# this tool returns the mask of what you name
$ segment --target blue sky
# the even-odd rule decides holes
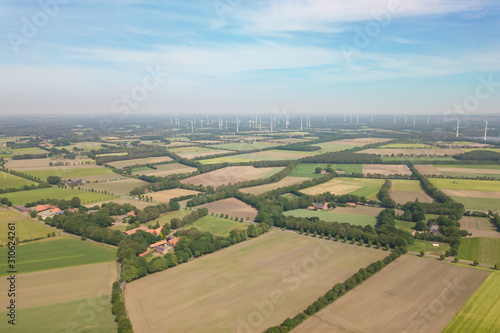
[[[435,0],[366,0],[336,1],[332,0],[256,1],[233,0],[147,1],[50,0],[34,1],[7,0],[0,4],[2,35],[0,46],[0,112],[4,114],[77,114],[110,114],[118,112],[116,106],[123,104],[122,96],[138,91],[151,70],[159,70],[162,77],[128,108],[136,114],[159,113],[270,113],[272,109],[285,107],[289,113],[393,113],[442,114],[475,93],[480,77],[500,83],[500,2],[496,0],[443,1]],[[500,86],[473,109],[474,113],[500,112]]]

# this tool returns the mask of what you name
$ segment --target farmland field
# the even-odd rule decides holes
[[[25,185],[36,185],[38,184],[34,182],[5,172],[0,171],[0,189],[15,188],[19,188]]]
[[[302,177],[295,177],[287,176],[278,182],[261,185],[250,187],[240,189],[240,191],[244,193],[248,193],[256,195],[259,195],[269,191],[274,190],[279,188],[301,183],[309,179]]]
[[[430,203],[434,200],[424,192],[420,185],[420,182],[416,180],[391,180],[391,185],[390,194],[393,200],[394,200],[399,204],[404,204],[409,201],[415,201],[426,202]]]
[[[379,147],[382,148],[388,148],[395,149],[393,148],[404,149],[415,149],[428,148],[432,148],[432,146],[427,144],[419,143],[393,143],[391,144],[387,144]]]
[[[404,255],[367,280],[350,292],[308,319],[291,332],[295,333],[308,332],[425,332],[435,333],[441,332],[457,313],[461,307],[477,289],[488,276],[490,272],[470,268],[457,266],[433,260]]]
[[[18,277],[22,287],[22,292],[17,293],[16,298],[17,307],[22,309],[27,308],[100,296],[104,290],[106,295],[111,293],[111,287],[117,276],[116,262],[108,262],[55,269],[29,273],[21,274]],[[8,290],[8,280],[4,278],[0,280],[0,287],[4,290]]]
[[[140,200],[135,199],[123,198],[114,198],[116,199],[102,201],[97,203],[92,203],[84,205],[88,208],[90,208],[96,206],[101,206],[102,204],[112,202],[117,203],[122,205],[125,204],[130,204],[134,206],[139,209],[143,209],[148,206],[155,205],[155,203],[148,202]]]
[[[409,232],[411,233],[416,224],[417,223],[413,222],[398,220],[396,218],[395,223],[395,225],[398,229]]]
[[[396,165],[384,164],[363,164],[363,175],[372,174],[381,174],[386,176],[395,175],[411,175],[411,172],[408,166],[395,164]]]
[[[389,157],[393,156],[396,157],[400,155],[408,157],[415,157],[419,156],[424,157],[436,157],[451,156],[464,153],[461,149],[451,148],[435,148],[426,149],[428,148],[418,149],[407,149],[385,148],[374,148],[372,149],[366,149],[359,152],[359,153],[374,154]]]
[[[500,273],[493,271],[477,290],[443,331],[443,333],[464,332],[496,332],[500,331],[500,302]]]
[[[447,250],[451,247],[447,243],[435,242],[427,241],[423,240],[415,239],[414,243],[408,246],[408,251],[420,253],[420,251],[424,251],[426,254],[437,255],[445,254],[446,250]],[[435,247],[431,244],[439,244],[439,246]]]
[[[500,233],[492,223],[489,218],[468,216],[464,216],[460,221],[461,228],[470,232],[473,236],[477,237],[481,237],[500,238]]]
[[[234,153],[234,151],[226,150],[220,150],[207,148],[199,147],[194,147],[199,149],[191,151],[183,152],[178,152],[177,154],[182,157],[187,159],[191,159],[204,157],[208,157],[213,155]]]
[[[47,188],[16,192],[3,194],[2,196],[8,198],[15,205],[23,205],[27,203],[39,201],[39,200],[48,198],[55,199],[63,199],[70,200],[76,196],[80,198],[82,204],[114,199],[114,195],[108,195],[97,193],[76,190],[57,188],[51,187],[53,188]]]
[[[490,210],[500,210],[500,199],[493,198],[475,197],[451,196],[454,200],[463,204],[464,204],[465,208],[473,210],[484,211],[486,212]]]
[[[149,196],[153,198],[153,200],[165,203],[168,203],[171,199],[184,196],[193,195],[200,193],[201,192],[190,190],[177,188],[177,189],[164,190],[162,191],[157,192],[149,193]]]
[[[337,177],[327,182],[301,190],[304,194],[313,195],[324,193],[328,191],[333,194],[337,195],[348,194],[352,194],[360,196],[364,196],[369,199],[375,199],[378,192],[385,180],[379,179],[351,178],[345,178]]]
[[[42,237],[47,237],[47,234],[55,231],[41,223],[34,221],[19,214],[15,218],[11,219],[4,219],[0,211],[0,244],[6,245],[8,241],[8,223],[10,222],[15,223],[16,229],[16,237],[18,237],[20,241]],[[59,234],[59,231],[56,231],[56,234]]]
[[[473,191],[483,191],[500,192],[500,181],[478,180],[450,179],[446,179],[430,178],[429,181],[436,187],[440,189],[460,190]]]
[[[123,168],[129,166],[138,165],[149,164],[165,162],[173,160],[170,157],[166,156],[162,156],[158,157],[154,157],[135,159],[125,160],[106,163],[118,169]]]
[[[133,174],[163,177],[175,174],[180,174],[191,173],[197,171],[197,169],[189,166],[178,163],[169,163],[171,164],[156,165],[157,170],[150,169],[143,171],[132,171]]]
[[[256,168],[252,166],[234,166],[223,168],[206,173],[181,180],[181,183],[208,186],[212,186],[215,188],[221,185],[225,185],[237,183],[239,182],[257,179],[273,171],[276,169],[272,167],[260,168]]]
[[[47,154],[50,152],[48,151],[43,149],[37,148],[23,148],[19,149],[11,149],[16,155],[31,154],[35,154],[33,155],[40,154]]]
[[[203,232],[210,232],[212,235],[225,237],[229,236],[229,232],[234,229],[242,230],[246,230],[250,224],[245,222],[238,222],[231,220],[209,215],[207,215],[197,220],[193,223],[182,227],[182,229],[189,229],[193,227]]]
[[[449,162],[456,161],[454,158],[450,157],[413,157],[407,156],[405,157],[401,156],[387,157],[389,156],[384,156],[380,159],[384,162],[406,161],[411,161],[416,165],[419,163],[427,163],[437,161],[445,161]]]
[[[110,296],[100,296],[98,297],[90,298],[41,306],[25,309],[17,310],[17,316],[23,319],[16,322],[16,327],[15,332],[24,333],[38,332],[38,333],[71,332],[100,333],[117,331],[117,325],[111,312]],[[8,324],[5,319],[0,322],[0,331],[4,332],[8,332],[12,325]],[[1,312],[0,316],[7,319],[6,312]]]
[[[237,244],[229,248],[133,282],[127,285],[125,300],[134,331],[138,333],[163,331],[165,327],[174,332],[198,331],[202,325],[204,332],[221,332],[248,331],[247,327],[251,327],[250,331],[262,331],[269,326],[278,324],[288,317],[297,314],[338,282],[342,282],[360,268],[384,257],[387,253],[383,251],[307,237],[284,231],[272,231],[257,238]],[[312,261],[315,263],[309,271],[307,278],[298,276],[291,271]],[[274,309],[269,315],[264,316],[258,311],[260,304],[272,305]],[[161,306],[167,298],[174,306]],[[222,308],[214,304],[225,304]],[[170,281],[177,281],[174,287]]]
[[[210,147],[215,149],[230,150],[234,151],[257,150],[262,150],[260,149],[275,147],[281,145],[280,143],[262,142],[246,143],[234,142],[236,143],[231,143],[221,144],[211,145]]]
[[[315,171],[316,167],[326,168],[329,164],[321,163],[323,164],[305,163],[301,163],[296,166],[288,176],[299,177],[318,178],[323,176],[320,174],[316,174]],[[350,173],[362,173],[362,165],[358,164],[331,164],[330,167],[334,170],[339,170],[344,171]]]
[[[246,220],[254,220],[258,213],[256,209],[249,205],[237,199],[233,198],[224,199],[194,207],[199,208],[205,207],[212,213],[220,214],[222,213],[227,214],[231,217],[243,218]]]
[[[132,178],[127,178],[125,179],[94,183],[89,183],[79,186],[83,189],[93,189],[97,191],[108,191],[106,192],[116,195],[129,195],[130,191],[136,187],[140,187],[149,183],[138,179]]]
[[[472,238],[462,238],[459,250],[458,257],[461,259],[472,260],[477,260],[481,263],[492,265],[496,263],[500,263],[500,238],[474,237]]]
[[[52,168],[51,163],[62,163],[66,165],[60,166],[53,166],[53,168],[62,169],[80,168],[84,168],[88,167],[90,168],[95,167],[95,161],[88,159],[78,159],[74,160],[61,158],[45,158],[41,159],[15,160],[9,160],[5,165],[6,168],[22,172],[26,171]]]
[[[68,237],[57,237],[57,238],[22,244],[18,244],[17,261],[18,273],[25,273],[66,267],[114,261],[116,260],[116,251],[110,248]],[[7,262],[0,262],[0,275],[5,275],[7,270]],[[1,247],[0,256],[7,258],[7,248]]]
[[[284,212],[284,215],[288,216],[301,217],[317,217],[321,220],[327,222],[331,222],[348,223],[354,225],[360,225],[364,226],[368,225],[375,226],[376,222],[376,218],[374,216],[364,215],[351,214],[347,213],[338,213],[334,211],[318,211],[303,209],[297,209],[293,210]]]
[[[100,166],[90,166],[92,167],[74,168],[70,169],[66,169],[58,167],[53,167],[49,169],[27,170],[23,172],[29,175],[40,178],[40,179],[45,181],[49,176],[58,176],[64,179],[84,179],[90,181],[100,180],[104,180],[112,178],[120,178],[121,176],[115,173],[109,168],[104,167]],[[97,176],[103,176],[101,177],[95,177]]]
[[[261,151],[253,153],[240,154],[231,156],[200,160],[199,162],[203,164],[233,163],[246,162],[257,161],[261,161],[290,160],[294,160],[299,159],[303,157],[313,156],[319,154],[316,152],[304,152],[300,151],[278,150],[270,150],[266,151]]]

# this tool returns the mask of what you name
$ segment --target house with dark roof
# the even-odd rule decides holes
[[[308,207],[308,209],[315,210],[324,210],[328,209],[328,203],[313,203],[313,205]]]

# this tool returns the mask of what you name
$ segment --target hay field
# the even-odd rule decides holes
[[[23,172],[32,176],[37,177],[44,181],[50,176],[58,176],[64,179],[84,179],[88,181],[105,180],[115,178],[120,178],[121,176],[115,173],[109,168],[101,166],[94,165],[90,165],[85,167],[68,169],[63,167],[51,167],[50,169],[46,169],[28,170]]]
[[[109,262],[57,269],[21,274],[17,275],[18,281],[16,299],[17,306],[21,309],[39,306],[82,299],[110,294],[112,284],[117,278],[116,262]],[[0,287],[3,290],[8,290],[8,282],[5,278],[0,280]]]
[[[416,201],[418,198],[418,201],[423,202],[430,203],[434,200],[424,192],[420,185],[420,182],[416,180],[397,180],[391,180],[391,188],[389,192],[393,200],[394,200],[399,204],[404,204],[409,201]]]
[[[0,171],[0,189],[15,188],[19,188],[26,185],[28,186],[32,185],[36,185],[38,184],[34,182],[21,177],[16,176],[8,173]]]
[[[102,204],[112,202],[120,204],[125,204],[127,203],[132,205],[136,207],[136,208],[143,209],[148,206],[155,205],[154,203],[144,201],[140,200],[125,198],[114,198],[116,199],[102,201],[97,203],[93,203],[85,205],[88,208],[96,206],[101,206]]]
[[[473,260],[477,260],[481,263],[492,265],[500,262],[500,238],[476,237],[470,238],[462,238],[458,254],[459,259]]]
[[[93,189],[97,191],[107,191],[107,193],[111,193],[115,195],[129,195],[130,191],[136,187],[140,187],[149,183],[138,179],[132,178],[127,178],[125,179],[117,180],[113,181],[109,181],[96,183],[89,183],[79,186],[83,189]]]
[[[91,192],[51,187],[52,188],[47,188],[16,192],[3,194],[2,197],[7,197],[15,205],[23,205],[27,203],[35,202],[40,200],[49,198],[54,199],[61,199],[70,200],[76,196],[80,198],[82,204],[88,204],[94,202],[98,202],[106,200],[110,200],[114,198],[114,196]]]
[[[8,242],[8,231],[9,223],[15,223],[16,231],[16,237],[18,237],[20,241],[37,238],[43,237],[47,237],[47,233],[52,233],[54,230],[58,235],[61,231],[52,229],[39,222],[36,222],[20,214],[16,214],[16,217],[8,218],[4,218],[6,217],[3,211],[0,211],[0,244],[5,246]]]
[[[212,186],[215,188],[221,185],[225,185],[232,184],[244,181],[258,179],[263,176],[274,170],[274,167],[258,168],[251,166],[234,166],[223,168],[181,180],[181,183],[208,186]]]
[[[175,189],[165,190],[148,194],[149,196],[153,198],[153,200],[165,203],[168,203],[171,199],[184,196],[193,195],[200,193],[201,192],[196,191],[178,188]]]
[[[245,230],[249,227],[249,223],[243,222],[239,222],[210,215],[207,215],[197,220],[193,223],[185,226],[180,229],[186,229],[195,228],[203,232],[209,232],[215,236],[228,237],[230,232],[235,229],[241,230]]]
[[[75,160],[60,158],[46,158],[42,159],[16,160],[8,160],[5,166],[6,168],[22,172],[31,170],[50,169],[48,168],[60,169],[83,168],[90,168],[95,167],[95,161],[88,159],[75,159]],[[61,162],[65,164],[64,166],[55,166],[51,167],[49,163],[57,163]],[[92,164],[84,164],[88,162]]]
[[[500,181],[481,180],[447,179],[439,179],[433,178],[428,180],[436,187],[443,190],[450,190],[469,191],[492,192],[500,192]]]
[[[302,183],[310,179],[303,177],[295,177],[287,176],[281,180],[277,182],[252,187],[244,188],[240,189],[241,192],[250,194],[259,195],[279,188]]]
[[[415,167],[419,173],[420,172],[423,175],[436,175],[440,176],[443,175],[439,168],[433,165],[415,165]]]
[[[304,193],[310,195],[322,194],[328,191],[334,195],[352,194],[360,196],[364,196],[369,199],[376,199],[376,195],[380,189],[384,182],[384,180],[380,179],[352,178],[345,178],[337,177],[327,182],[301,190]]]
[[[233,198],[224,199],[194,207],[199,208],[206,207],[211,213],[222,214],[220,213],[227,214],[231,217],[244,218],[245,220],[249,220],[253,221],[259,212],[256,209],[249,205],[237,199]]]
[[[374,148],[370,149],[366,149],[359,152],[359,153],[374,154],[387,157],[400,155],[410,157],[425,157],[448,156],[462,154],[463,152],[462,150],[453,148],[445,148],[425,149],[427,148],[419,149],[407,149],[385,148]]]
[[[246,325],[251,325],[251,331],[260,332],[269,326],[281,323],[285,318],[297,314],[338,282],[342,282],[359,269],[376,260],[383,258],[387,253],[383,251],[302,236],[295,233],[274,230],[255,239],[240,243],[223,250],[182,265],[154,274],[128,284],[124,295],[129,316],[135,333],[152,332],[232,332],[238,331],[245,332]],[[259,304],[270,304],[273,308],[267,316],[259,314]],[[307,275],[294,273],[294,269],[306,268]]]
[[[164,177],[169,176],[175,174],[180,174],[191,173],[197,171],[197,169],[183,164],[177,163],[169,163],[171,164],[158,165],[156,166],[157,170],[150,169],[147,171],[141,171],[133,172],[134,175],[144,175],[151,176]]]
[[[349,213],[341,213],[336,211],[336,209],[332,211],[317,211],[305,209],[297,209],[295,210],[287,211],[283,213],[286,216],[303,217],[308,218],[313,217],[317,217],[321,220],[327,222],[331,222],[348,223],[354,225],[361,225],[363,226],[370,225],[374,227],[376,224],[376,219],[374,216]]]
[[[363,175],[372,174],[381,174],[386,176],[393,175],[411,175],[411,172],[407,165],[401,165],[373,164],[363,164]]]
[[[151,164],[156,163],[167,162],[172,160],[170,157],[166,156],[162,156],[158,157],[154,157],[135,159],[126,160],[107,163],[108,164],[118,169],[124,168],[124,167],[136,165]]]
[[[304,322],[291,332],[297,333],[306,332],[349,332],[353,333],[364,332],[422,332],[437,333],[442,331],[487,277],[490,273],[486,271],[457,266],[451,264],[428,259],[404,255],[356,288]]]
[[[463,216],[459,221],[461,227],[459,228],[469,231],[473,236],[478,237],[483,237],[500,238],[500,231],[497,231],[496,227],[492,223],[489,218],[468,216]]]
[[[357,207],[337,207],[332,211],[336,213],[347,214],[365,215],[370,216],[376,216],[385,208],[367,206],[359,205],[355,206]],[[396,214],[400,214],[400,210],[396,210]]]

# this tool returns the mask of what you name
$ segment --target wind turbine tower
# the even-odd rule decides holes
[[[273,132],[273,116],[272,115],[270,121],[271,119],[271,123],[270,126],[271,124],[270,131]]]
[[[300,120],[300,129],[302,132],[303,128],[303,118],[301,115]]]
[[[485,124],[484,140],[485,142],[487,139],[487,135],[488,125],[488,121],[486,121]]]
[[[239,120],[237,116],[236,119],[236,132],[239,133]]]
[[[456,135],[457,139],[459,135],[459,120],[457,120],[457,124]]]
[[[415,115],[413,117],[413,127],[415,127],[416,122]]]

